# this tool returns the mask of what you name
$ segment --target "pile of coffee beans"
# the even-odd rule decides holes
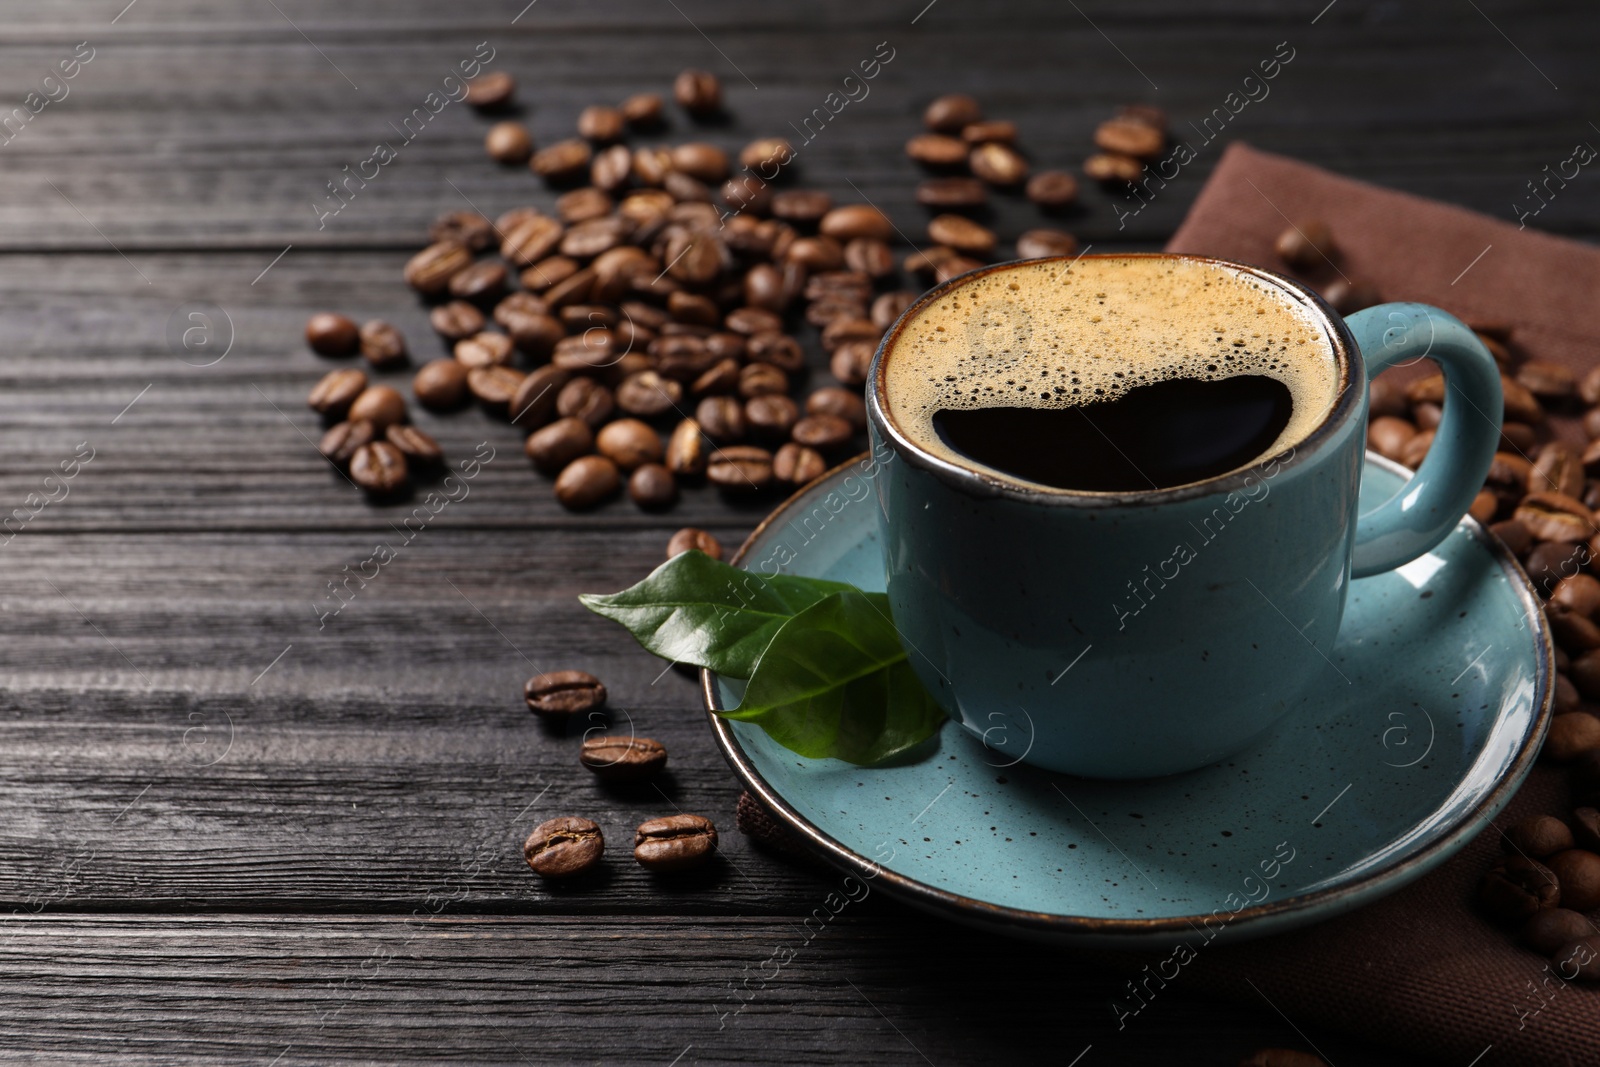
[[[635,829],[634,860],[653,873],[671,874],[697,869],[710,861],[717,848],[717,831],[710,819],[682,812],[645,821]],[[570,878],[595,870],[604,858],[604,835],[598,824],[584,817],[564,816],[544,821],[531,832],[524,845],[524,858],[535,872],[549,879]],[[580,764],[604,784],[627,786],[648,781],[665,767],[668,754],[664,745],[650,738],[604,735],[584,738],[577,757]],[[586,722],[605,707],[607,696],[604,684],[594,675],[578,670],[562,670],[533,676],[524,685],[524,698],[529,709],[550,722]]]
[[[995,259],[997,235],[967,216],[986,209],[990,189],[1022,189],[1029,200],[1048,212],[1056,212],[1075,204],[1079,185],[1070,173],[1058,170],[1031,172],[1029,163],[1016,146],[1018,131],[1014,121],[985,119],[979,102],[965,94],[950,94],[931,101],[923,115],[926,131],[907,140],[905,154],[931,174],[915,190],[918,203],[936,213],[927,225],[927,237],[933,244],[910,255],[902,266],[925,281],[942,282]],[[1075,254],[1079,243],[1069,232],[1041,227],[1021,234],[1016,241],[1016,259]]]
[[[1600,981],[1600,931],[1583,913],[1600,909],[1600,717],[1579,708],[1583,698],[1600,701],[1600,577],[1600,491],[1600,367],[1580,380],[1563,366],[1523,357],[1510,324],[1466,320],[1501,368],[1504,403],[1502,437],[1485,483],[1469,510],[1519,559],[1541,601],[1555,644],[1554,717],[1539,757],[1546,763],[1571,766],[1573,808],[1565,819],[1550,814],[1532,818],[1503,832],[1505,858],[1483,877],[1476,899],[1490,920],[1517,929],[1522,944],[1549,957],[1567,980]],[[1442,415],[1444,376],[1432,373],[1402,386],[1385,374],[1371,383],[1368,447],[1413,469],[1427,456]],[[1329,225],[1313,218],[1283,231],[1275,247],[1286,263],[1308,276],[1333,269],[1340,256]],[[1345,313],[1379,302],[1374,288],[1337,279],[1323,293],[1333,307]],[[1580,452],[1552,436],[1549,415],[1582,415],[1591,444]]]

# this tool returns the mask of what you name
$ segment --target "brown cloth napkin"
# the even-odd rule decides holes
[[[1600,988],[1560,983],[1543,958],[1516,945],[1506,931],[1490,926],[1470,908],[1475,883],[1500,854],[1500,832],[1491,826],[1442,867],[1400,891],[1354,913],[1290,933],[1232,946],[1220,943],[1200,961],[1208,991],[1263,1007],[1263,995],[1293,1023],[1339,1029],[1443,1063],[1461,1065],[1600,1065]],[[1284,271],[1273,244],[1289,223],[1317,218],[1329,224],[1342,255],[1337,265],[1349,279],[1374,284],[1383,299],[1432,303],[1466,320],[1510,323],[1514,348],[1524,357],[1553,361],[1582,372],[1600,362],[1600,319],[1591,314],[1600,273],[1600,250],[1440,203],[1375,187],[1235,143],[1223,157],[1167,250],[1217,256]],[[1571,802],[1564,774],[1541,764],[1494,823],[1504,827],[1532,814],[1569,812]],[[804,849],[752,796],[739,802],[738,825],[746,834],[793,857]],[[1584,441],[1575,419],[1561,419],[1551,428],[1561,439]],[[1147,952],[1126,957],[1134,969],[1150,960]],[[1318,286],[1339,276],[1330,270],[1309,281]]]

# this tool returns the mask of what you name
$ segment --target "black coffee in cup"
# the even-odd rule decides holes
[[[933,454],[964,467],[979,467],[1021,482],[1083,492],[1147,491],[1191,484],[1237,470],[1291,447],[1320,422],[1338,390],[1337,372],[1317,311],[1245,272],[1225,273],[1186,261],[1163,258],[1095,256],[1024,264],[969,281],[927,305],[904,325],[884,369],[889,414],[913,440]]]

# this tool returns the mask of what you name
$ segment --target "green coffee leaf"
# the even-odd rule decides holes
[[[780,628],[798,613],[831,594],[854,588],[844,583],[786,575],[762,576],[714,560],[698,550],[679,554],[627,590],[607,595],[582,595],[579,599],[587,608],[626,627],[645,649],[663,658],[706,668],[734,678],[749,678],[758,660]]]
[[[890,618],[887,596],[847,587],[805,608],[780,627],[757,662],[739,708],[724,712],[725,717],[754,722],[786,748],[811,758],[832,757],[858,764],[878,763],[907,751],[936,734],[946,717],[915,676]]]

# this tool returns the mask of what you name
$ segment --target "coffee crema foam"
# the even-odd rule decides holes
[[[1332,408],[1340,386],[1333,339],[1317,311],[1269,282],[1225,265],[1176,258],[1105,256],[1027,262],[994,270],[953,288],[918,310],[901,328],[884,364],[885,413],[920,448],[960,467],[983,466],[949,448],[933,427],[937,411],[1004,407],[1087,408],[1141,386],[1179,378],[1218,380],[1245,374],[1270,376],[1290,390],[1293,409],[1287,425],[1257,460],[1283,452],[1308,436]],[[985,466],[984,470],[1018,483],[1023,480]]]

